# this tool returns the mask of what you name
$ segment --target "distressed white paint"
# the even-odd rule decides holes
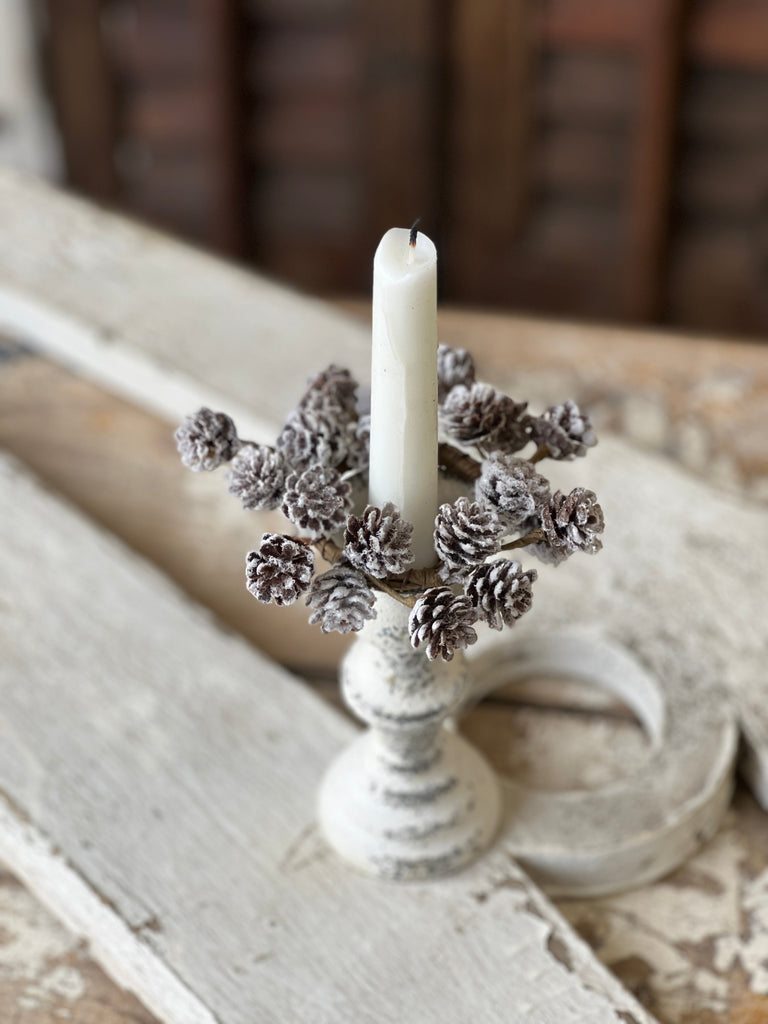
[[[455,871],[481,854],[497,835],[501,809],[500,785],[488,763],[466,740],[442,727],[447,716],[456,709],[470,686],[462,653],[457,653],[451,662],[431,661],[411,647],[408,630],[409,609],[386,595],[377,595],[377,617],[367,623],[344,660],[341,673],[343,698],[352,711],[371,728],[338,757],[326,774],[320,791],[319,818],[324,834],[338,852],[357,867],[383,878],[402,881],[431,878]]]
[[[446,1023],[473,1020],[543,1024],[646,1022],[651,1019],[603,968],[501,848],[464,873],[431,885],[390,886],[348,870],[325,846],[314,827],[314,786],[323,769],[354,734],[353,728],[311,693],[187,601],[167,579],[36,485],[6,460],[0,460],[0,520],[4,524],[0,568],[0,791],[0,855],[92,948],[117,981],[132,988],[162,1020],[178,1024],[251,1024],[256,1020],[308,1020],[338,1024],[413,1019]]]
[[[237,420],[242,436],[270,441],[302,391],[307,376],[334,360],[366,379],[370,368],[370,331],[324,305],[134,224],[8,171],[0,171],[0,329],[29,341],[113,390],[177,421],[202,404],[225,409]]]
[[[119,392],[176,420],[202,403],[233,413],[244,436],[272,439],[308,373],[332,360],[350,367],[362,381],[368,376],[369,332],[321,304],[299,296],[22,177],[0,171],[0,328],[21,336]],[[768,808],[768,719],[765,612],[768,601],[768,518],[758,507],[714,491],[671,464],[615,440],[605,440],[584,459],[546,469],[565,486],[592,485],[607,510],[606,548],[595,560],[575,558],[556,570],[543,567],[534,612],[517,627],[522,634],[550,610],[557,625],[574,621],[584,626],[611,618],[611,637],[630,646],[645,644],[643,659],[663,679],[678,661],[688,676],[707,673],[724,684],[735,702],[746,743],[744,771],[756,795]],[[552,373],[552,388],[539,378],[524,380],[551,401],[561,377]]]
[[[628,777],[589,791],[548,792],[535,790],[509,778],[505,783],[506,811],[502,840],[506,847],[547,890],[558,895],[598,895],[640,885],[663,876],[683,862],[715,833],[730,802],[738,734],[732,710],[722,691],[708,677],[675,672],[673,665],[664,677],[652,676],[639,659],[645,655],[641,638],[635,655],[605,638],[614,624],[609,616],[604,622],[566,632],[546,631],[519,640],[510,634],[473,661],[474,701],[511,681],[552,677],[568,678],[592,684],[618,697],[631,708],[651,739],[648,754],[642,766]],[[567,585],[564,593],[547,595],[551,601],[568,600]]]
[[[52,177],[59,173],[61,160],[58,143],[54,135],[51,114],[44,96],[36,59],[33,20],[35,7],[26,0],[0,0],[0,165]]]

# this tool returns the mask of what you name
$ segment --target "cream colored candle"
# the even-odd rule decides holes
[[[435,245],[425,235],[394,227],[383,236],[374,257],[369,502],[377,507],[390,500],[414,526],[413,545],[416,567],[430,566],[436,562],[433,539],[434,521],[437,510],[437,342],[436,297],[437,261]]]

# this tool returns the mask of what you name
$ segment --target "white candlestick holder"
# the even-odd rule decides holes
[[[342,663],[341,680],[343,698],[352,711],[370,727],[337,758],[322,781],[319,802],[320,823],[328,841],[342,857],[360,869],[386,879],[401,881],[427,879],[459,869],[488,847],[497,833],[501,811],[500,784],[486,760],[462,737],[444,726],[468,694],[469,682],[464,656],[458,652],[451,662],[431,661],[411,647],[408,634],[408,609],[383,593],[377,598],[377,618],[367,623]]]

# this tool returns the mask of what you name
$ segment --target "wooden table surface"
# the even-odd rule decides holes
[[[334,671],[346,641],[308,627],[302,609],[274,609],[256,604],[242,586],[242,555],[275,518],[243,514],[214,475],[192,475],[180,467],[167,423],[122,401],[7,338],[0,341],[0,444],[30,466],[43,480],[160,566],[221,619],[337,701]],[[440,339],[473,350],[482,377],[539,406],[570,395],[587,404],[599,428],[619,431],[674,458],[713,484],[743,494],[748,502],[768,503],[768,346],[534,321],[459,311],[441,313]],[[747,923],[768,920],[768,817],[742,789],[716,840],[671,877],[635,892],[591,901],[561,900],[558,905],[604,960],[661,1021],[679,1024],[768,1021],[768,972],[765,941]],[[465,729],[498,767],[543,787],[594,786],[629,770],[644,756],[645,739],[637,723],[623,707],[585,703],[578,693],[558,689],[522,699],[502,692],[472,713]],[[84,950],[9,876],[0,876],[0,1020],[21,1024],[51,1024],[65,1020],[89,1024],[145,1024],[153,1019],[137,1002],[110,983]],[[365,306],[351,304],[352,313],[367,315]]]

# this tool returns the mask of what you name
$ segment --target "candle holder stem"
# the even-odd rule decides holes
[[[324,835],[339,854],[360,869],[386,879],[403,881],[423,879],[454,871],[474,858],[490,844],[498,828],[501,806],[499,781],[486,761],[464,738],[446,729],[444,723],[465,697],[469,683],[463,657],[459,652],[450,663],[432,662],[411,647],[408,634],[408,609],[382,593],[377,598],[377,618],[368,622],[342,664],[341,689],[348,707],[371,727],[348,747],[331,766],[321,786],[319,812]]]

